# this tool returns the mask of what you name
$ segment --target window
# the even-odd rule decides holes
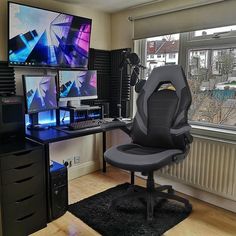
[[[147,42],[150,41],[154,42],[154,49],[157,55],[163,55],[163,57],[158,56],[157,60],[150,61],[149,58],[148,50],[146,50],[147,54],[146,63],[147,70],[146,77],[147,79],[153,68],[160,66],[171,64],[181,64],[185,70],[190,88],[191,89],[193,101],[189,113],[189,120],[197,122],[204,122],[212,125],[217,124],[218,127],[224,125],[231,127],[236,127],[236,25],[232,26],[228,26],[210,29],[206,29],[197,31],[177,34],[167,35],[147,39]]]
[[[175,53],[169,53],[169,59],[175,59]]]

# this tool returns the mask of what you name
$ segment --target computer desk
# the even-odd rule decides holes
[[[50,143],[71,139],[84,136],[98,133],[102,133],[103,153],[105,152],[106,148],[106,131],[105,131],[99,126],[97,127],[88,128],[80,130],[74,131],[70,133],[65,132],[57,129],[53,127],[50,128],[45,130],[32,130],[26,129],[26,137],[43,145],[44,146],[45,164],[46,169],[45,167],[46,174],[45,172],[46,180],[46,191],[47,195],[46,197],[47,201],[47,205],[48,221],[49,223],[52,219],[51,211],[50,196],[50,160],[49,147]],[[106,163],[103,155],[103,164],[102,171],[106,173]],[[116,127],[108,129],[111,130],[118,129],[119,127],[116,126]],[[131,121],[127,121],[127,123],[131,123]]]

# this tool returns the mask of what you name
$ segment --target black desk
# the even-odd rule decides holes
[[[106,148],[106,132],[105,132],[100,128],[102,127],[91,127],[93,128],[88,128],[70,132],[72,133],[69,133],[59,130],[55,128],[50,128],[46,130],[26,130],[26,136],[31,139],[45,145],[45,153],[49,160],[49,144],[51,143],[65,140],[84,136],[103,132],[103,153],[105,152]],[[106,164],[104,158],[103,159],[103,172],[106,172]],[[49,165],[49,161],[48,159],[48,163]]]
[[[56,142],[75,138],[98,133],[103,133],[103,153],[105,152],[106,148],[106,132],[99,126],[100,127],[95,127],[83,129],[81,130],[73,131],[70,133],[65,132],[57,129],[53,127],[46,130],[31,130],[27,129],[26,132],[26,137],[35,141],[39,142],[39,143],[44,145],[45,157],[45,163],[46,169],[45,167],[46,174],[45,172],[46,178],[47,198],[48,220],[48,222],[50,222],[52,218],[51,212],[50,195],[50,190],[49,192],[50,185],[50,181],[49,177],[50,171],[50,165],[49,160],[50,162],[49,151],[49,144],[52,143]],[[106,172],[106,163],[103,155],[103,172]],[[115,129],[120,128],[116,126],[116,127],[112,128]],[[129,123],[131,122],[126,122]]]

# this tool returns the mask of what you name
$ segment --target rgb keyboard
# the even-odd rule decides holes
[[[106,122],[103,120],[97,119],[95,120],[90,120],[75,122],[69,124],[68,127],[71,130],[79,130],[87,128],[97,127]]]

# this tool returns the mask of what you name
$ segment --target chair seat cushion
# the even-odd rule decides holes
[[[107,150],[104,154],[105,159],[107,163],[125,170],[141,172],[147,172],[157,170],[161,168],[166,165],[173,163],[173,157],[178,154],[183,154],[183,151],[178,149],[166,149],[156,148],[144,147],[137,144],[131,144],[133,143],[129,144],[115,146]]]

